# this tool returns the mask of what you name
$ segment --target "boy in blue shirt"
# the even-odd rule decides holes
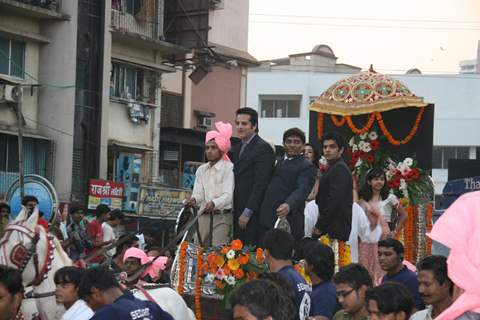
[[[122,291],[112,271],[104,267],[100,267],[87,270],[81,281],[78,289],[81,296],[95,313],[91,320],[113,319],[118,320],[135,320],[139,319],[146,320],[174,320],[172,316],[163,310],[156,304],[150,301],[145,301],[135,298],[132,293]]]
[[[312,283],[311,303],[310,316],[313,317],[317,320],[328,320],[332,318],[338,308],[335,285],[332,280],[335,267],[335,259],[334,254],[331,248],[317,241],[308,245],[305,250],[304,257],[306,262],[305,269],[306,273],[310,276]]]
[[[266,261],[269,267],[270,272],[278,272],[291,286],[295,296],[295,300],[298,311],[295,318],[301,320],[307,319],[310,311],[310,295],[311,289],[304,279],[292,266],[292,260],[295,243],[293,236],[284,230],[276,229],[272,229],[265,234],[264,242],[265,246],[265,253]]]

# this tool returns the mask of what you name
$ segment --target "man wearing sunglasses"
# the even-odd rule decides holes
[[[365,294],[368,288],[372,287],[372,281],[368,272],[361,264],[351,264],[340,269],[338,273],[334,275],[333,279],[335,284],[337,297],[342,306],[342,310],[338,311],[332,319],[335,320],[367,320],[368,312],[365,303]]]

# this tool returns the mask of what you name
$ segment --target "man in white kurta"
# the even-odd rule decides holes
[[[230,148],[230,139],[232,131],[232,126],[218,121],[215,125],[217,129],[208,132],[206,136],[205,155],[208,161],[197,169],[195,182],[191,198],[185,204],[189,206],[199,206],[199,210],[198,231],[196,241],[204,246],[217,246],[229,242],[233,220],[232,210],[233,200],[234,180],[233,165],[228,158],[227,153]]]
[[[373,226],[368,219],[362,207],[355,202],[353,202],[352,209],[352,223],[351,232],[349,238],[350,250],[352,263],[358,263],[358,258],[359,254],[358,243],[359,237],[362,242],[375,243],[379,241],[382,233],[382,230],[380,225]]]

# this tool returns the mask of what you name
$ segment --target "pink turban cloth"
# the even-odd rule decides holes
[[[464,291],[454,303],[437,317],[435,320],[450,320],[455,319],[468,311],[480,313],[480,199],[480,192],[471,192],[462,196],[458,199],[448,208],[434,225],[432,231],[427,235],[432,239],[441,243],[450,248],[450,253],[447,260],[449,277],[456,285],[464,290]]]
[[[224,160],[230,161],[230,160],[227,154],[231,147],[230,139],[232,135],[232,125],[229,123],[224,123],[220,121],[215,123],[216,130],[212,130],[208,131],[206,135],[205,142],[206,143],[212,140],[214,140],[221,151],[222,151]]]
[[[160,256],[148,266],[144,272],[141,276],[142,278],[148,274],[152,279],[158,278],[161,270],[165,270],[168,257]],[[156,258],[148,256],[144,251],[134,247],[127,249],[125,253],[123,259],[123,263],[129,258],[135,258],[139,259],[142,266]]]

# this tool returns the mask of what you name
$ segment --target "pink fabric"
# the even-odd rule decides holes
[[[214,139],[218,147],[223,153],[223,159],[227,161],[231,161],[230,160],[227,154],[231,147],[230,139],[232,135],[232,125],[229,123],[224,123],[220,121],[215,123],[216,130],[212,130],[207,132],[205,141],[206,143]]]
[[[143,274],[140,276],[143,277],[148,274],[153,279],[158,278],[161,270],[165,270],[168,257],[162,256],[156,259],[151,265],[147,267]],[[127,259],[132,257],[140,260],[141,265],[144,265],[156,258],[148,256],[144,251],[134,247],[127,249],[125,253],[123,259],[123,263]]]
[[[462,196],[453,203],[444,213],[434,225],[432,231],[427,235],[432,239],[441,243],[450,248],[450,253],[447,261],[448,267],[448,275],[454,283],[465,291],[453,304],[436,318],[436,320],[451,320],[458,317],[467,311],[471,311],[480,313],[480,205],[480,192],[471,192]]]

